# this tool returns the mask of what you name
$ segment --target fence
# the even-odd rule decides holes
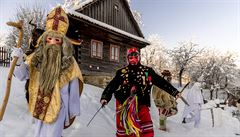
[[[2,47],[0,47],[0,66],[7,67],[11,66],[10,65],[10,54],[7,49],[8,48]]]

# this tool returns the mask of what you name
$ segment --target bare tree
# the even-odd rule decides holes
[[[225,54],[220,54],[214,55],[210,58],[210,62],[206,62],[206,69],[203,76],[204,76],[204,81],[206,81],[208,87],[212,87],[210,88],[214,90],[211,92],[211,96],[213,99],[213,91],[215,91],[216,93],[216,98],[218,98],[218,94],[217,92],[220,87],[221,88],[226,88],[228,85],[230,81],[231,84],[234,80],[234,76],[236,71],[236,66],[234,58],[234,55],[231,53],[227,53]]]
[[[150,41],[151,44],[148,46],[142,49],[141,50],[141,59],[142,63],[148,66],[153,67],[159,74],[161,70],[165,68],[168,68],[168,64],[167,55],[161,39],[160,38],[157,34],[153,34],[149,36],[148,41]]]
[[[0,34],[0,47],[3,47],[4,45],[4,36]]]
[[[175,65],[177,70],[178,70],[178,74],[179,86],[182,86],[182,78],[183,74],[187,69],[188,68],[190,63],[201,53],[202,53],[203,49],[198,49],[198,44],[192,43],[194,42],[188,41],[190,42],[181,42],[179,43],[179,47],[176,47],[172,50],[168,50],[168,53],[172,59],[172,60]]]
[[[190,63],[188,68],[187,71],[190,77],[191,81],[195,81],[199,80],[199,77],[202,81],[203,77],[203,76],[206,72],[207,69],[212,67],[215,61],[214,62],[215,58],[215,52],[212,52],[208,50],[202,50],[204,51],[200,54]]]
[[[235,56],[236,57],[234,53],[228,52],[224,53],[224,54],[214,50],[209,50],[204,52],[203,52],[200,57],[196,58],[190,65],[189,70],[188,70],[190,74],[192,79],[199,79],[200,76],[201,78],[201,82],[204,82],[205,87],[203,88],[207,88],[210,89],[210,99],[213,99],[213,93],[215,92],[216,98],[218,98],[218,93],[219,89],[223,89],[228,87],[229,84],[231,85],[229,87],[233,87],[233,83],[237,79],[235,78],[237,70],[235,62],[236,60]]]
[[[45,16],[46,18],[45,10],[42,8],[38,6],[28,7],[20,6],[17,10],[16,14],[13,18],[12,20],[23,20],[24,22],[24,32],[23,43],[23,47],[22,45],[23,50],[26,50],[27,46],[28,48],[29,36],[31,36],[31,31],[32,33],[33,26],[28,23],[32,20],[33,23],[37,25],[37,27],[43,29],[45,25]],[[6,38],[6,45],[10,47],[14,46],[16,45],[16,41],[18,38],[18,33],[17,29],[14,28],[8,35]]]

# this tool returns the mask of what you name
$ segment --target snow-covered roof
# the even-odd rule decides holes
[[[72,8],[71,9],[65,8],[65,12],[71,15],[81,18],[90,22],[96,24],[100,26],[116,32],[124,35],[139,41],[150,44],[150,42],[143,38],[132,34],[117,28],[113,26],[97,20],[85,15],[80,13],[76,11]]]
[[[66,0],[63,6],[65,9],[69,9],[76,10],[80,9],[86,5],[92,2],[94,0],[77,0],[73,1],[69,0],[69,1]]]

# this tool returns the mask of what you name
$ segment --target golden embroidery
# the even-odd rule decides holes
[[[43,120],[47,112],[47,110],[43,108],[47,108],[49,107],[50,99],[52,98],[50,98],[52,94],[51,91],[49,94],[45,95],[44,95],[42,91],[38,91],[38,98],[36,99],[36,103],[34,108],[34,112],[36,113],[34,116],[35,118]]]
[[[44,116],[44,114],[40,114],[39,117],[39,119],[43,120]]]
[[[57,81],[52,93],[51,97],[49,97],[49,107],[41,106],[43,107],[36,107],[38,106],[36,102],[37,102],[39,87],[39,73],[31,64],[31,59],[33,55],[33,54],[29,56],[28,57],[27,61],[29,64],[30,75],[29,90],[29,110],[32,114],[35,117],[42,118],[43,122],[47,123],[51,123],[56,121],[58,114],[60,111],[61,103],[60,90],[63,86],[67,84],[72,80],[76,78],[80,79],[79,80],[80,95],[81,95],[83,87],[83,80],[81,72],[74,58],[73,59],[74,61],[70,69],[62,73],[62,74],[58,81]],[[36,108],[41,108],[43,112],[45,109],[46,111],[46,113],[42,116],[40,112],[35,112],[35,110],[39,110]],[[44,99],[42,99],[43,101],[41,102],[48,102]],[[40,98],[42,97],[40,96],[39,96]]]
[[[44,97],[44,101],[45,103],[49,103],[50,99],[49,97]]]

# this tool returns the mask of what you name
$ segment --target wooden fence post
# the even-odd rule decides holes
[[[7,49],[3,47],[0,47],[0,66],[7,67],[11,66],[10,65],[10,53],[8,53]]]

